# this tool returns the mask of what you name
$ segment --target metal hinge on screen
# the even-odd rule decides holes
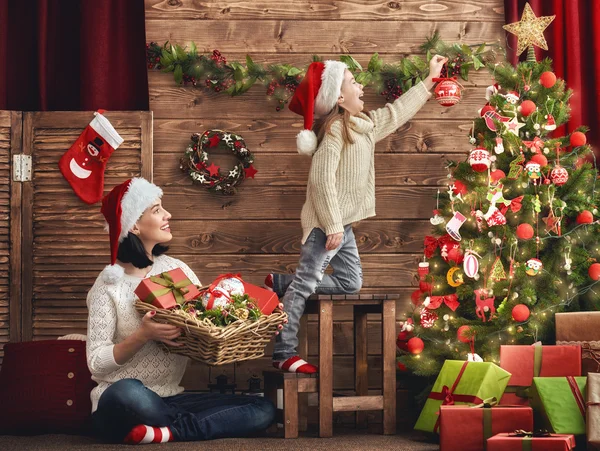
[[[15,154],[13,157],[13,181],[22,182],[31,181],[32,173],[32,159],[31,155],[19,154]]]

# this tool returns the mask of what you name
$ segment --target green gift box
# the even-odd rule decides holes
[[[587,377],[534,377],[532,388],[532,406],[534,410],[536,423],[552,432],[564,434],[582,435],[586,433],[585,416],[585,406]]]
[[[494,364],[486,362],[474,362],[446,360],[437,378],[435,383],[415,426],[417,430],[437,433],[439,428],[439,413],[441,405],[468,404],[481,404],[485,399],[494,397],[500,399],[509,381],[511,374]]]

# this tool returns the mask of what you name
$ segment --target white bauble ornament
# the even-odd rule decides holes
[[[240,278],[235,277],[224,279],[217,284],[217,288],[221,288],[222,289],[231,296],[236,295],[244,295],[245,291],[243,283]]]
[[[209,310],[217,308],[222,308],[231,302],[229,294],[221,288],[217,287],[210,292],[205,292],[201,297],[201,302],[205,309]]]

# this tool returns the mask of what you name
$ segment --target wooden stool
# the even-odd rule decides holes
[[[306,410],[300,411],[299,394],[318,392],[317,375],[298,374],[279,371],[280,370],[273,370],[263,371],[265,393],[265,397],[269,399],[277,406],[277,389],[283,389],[283,410],[277,410],[277,423],[283,423],[284,435],[285,438],[297,438],[299,430],[306,430]],[[306,407],[307,403],[303,401],[302,405]]]

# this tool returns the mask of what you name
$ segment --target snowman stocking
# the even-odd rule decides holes
[[[79,198],[89,204],[93,204],[101,200],[104,188],[104,173],[107,162],[114,150],[118,148],[123,141],[110,122],[101,114],[104,110],[99,110],[93,119],[66,153],[62,156],[59,162],[59,167],[63,175]]]
[[[466,217],[459,212],[455,212],[453,217],[446,226],[446,230],[451,237],[456,241],[461,241],[461,237],[459,233],[459,230],[466,220]]]

